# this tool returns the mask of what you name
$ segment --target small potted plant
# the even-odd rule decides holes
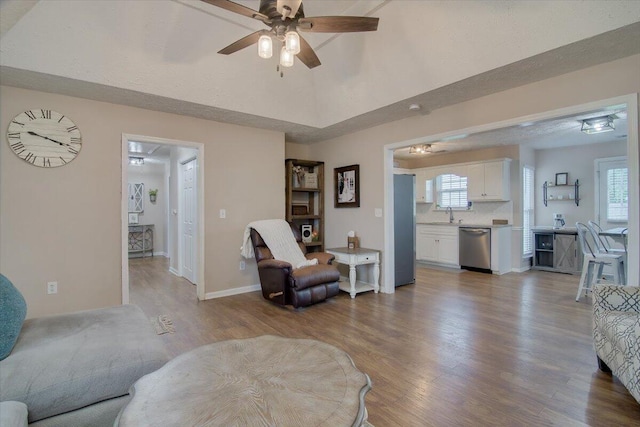
[[[150,189],[149,191],[150,201],[153,203],[157,202],[156,201],[158,190],[159,189]]]

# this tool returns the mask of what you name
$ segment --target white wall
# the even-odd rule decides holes
[[[144,164],[139,166],[133,165],[128,165],[128,183],[143,183],[145,188],[144,197],[144,210],[139,216],[139,224],[154,225],[154,255],[168,256],[166,232],[167,226],[167,213],[169,196],[166,186],[165,165],[162,163],[151,163],[148,161]],[[152,188],[158,190],[157,198],[155,203],[150,202],[149,192]]]
[[[536,150],[535,195],[535,211],[536,225],[546,226],[553,225],[553,213],[563,213],[567,226],[574,226],[576,222],[586,222],[594,219],[595,211],[595,194],[594,159],[627,155],[626,140],[617,140],[607,143],[554,149]],[[579,188],[580,196],[579,207],[572,201],[566,201],[570,191],[570,187],[561,187],[549,189],[549,193],[555,195],[562,194],[565,200],[559,201],[549,201],[545,208],[543,201],[542,186],[545,181],[555,180],[555,173],[568,172],[569,182],[573,183],[577,178],[580,184]]]

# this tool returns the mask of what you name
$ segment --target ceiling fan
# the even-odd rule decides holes
[[[321,62],[309,44],[299,35],[297,31],[323,33],[332,33],[376,31],[379,18],[346,16],[305,17],[303,8],[302,0],[260,0],[259,12],[229,0],[201,0],[206,3],[261,21],[271,29],[257,31],[237,41],[222,49],[218,53],[227,55],[236,52],[258,42],[258,55],[263,58],[270,58],[273,53],[273,39],[279,40],[282,45],[280,53],[280,67],[292,67],[295,55],[310,69],[319,66]]]

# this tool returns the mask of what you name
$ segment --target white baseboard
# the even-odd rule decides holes
[[[521,273],[531,270],[531,268],[530,266],[526,266],[524,267],[516,268],[512,268],[512,272]]]
[[[154,252],[153,255],[156,256],[162,256],[166,258],[167,256],[168,258],[168,254],[164,252],[160,251],[161,252]]]
[[[170,267],[169,270],[169,272],[175,275],[175,276],[182,277],[182,276],[177,270],[172,267]]]
[[[210,292],[205,294],[205,300],[225,297],[240,294],[258,291],[262,289],[259,283],[254,285],[246,286],[238,288],[234,288],[221,291]]]

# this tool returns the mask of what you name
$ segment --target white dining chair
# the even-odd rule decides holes
[[[587,224],[589,229],[594,237],[597,246],[599,251],[605,253],[626,254],[627,250],[626,244],[626,240],[623,232],[621,235],[621,240],[623,243],[625,249],[613,247],[609,238],[609,237],[601,235],[602,229],[599,224],[594,221],[589,220]]]
[[[583,223],[577,222],[576,225],[580,246],[583,254],[583,266],[576,301],[578,301],[584,291],[585,295],[592,289],[593,284],[597,283],[602,277],[603,270],[605,266],[611,266],[612,269],[613,283],[619,285],[625,285],[624,255],[598,251],[598,235],[593,233],[589,227]]]

